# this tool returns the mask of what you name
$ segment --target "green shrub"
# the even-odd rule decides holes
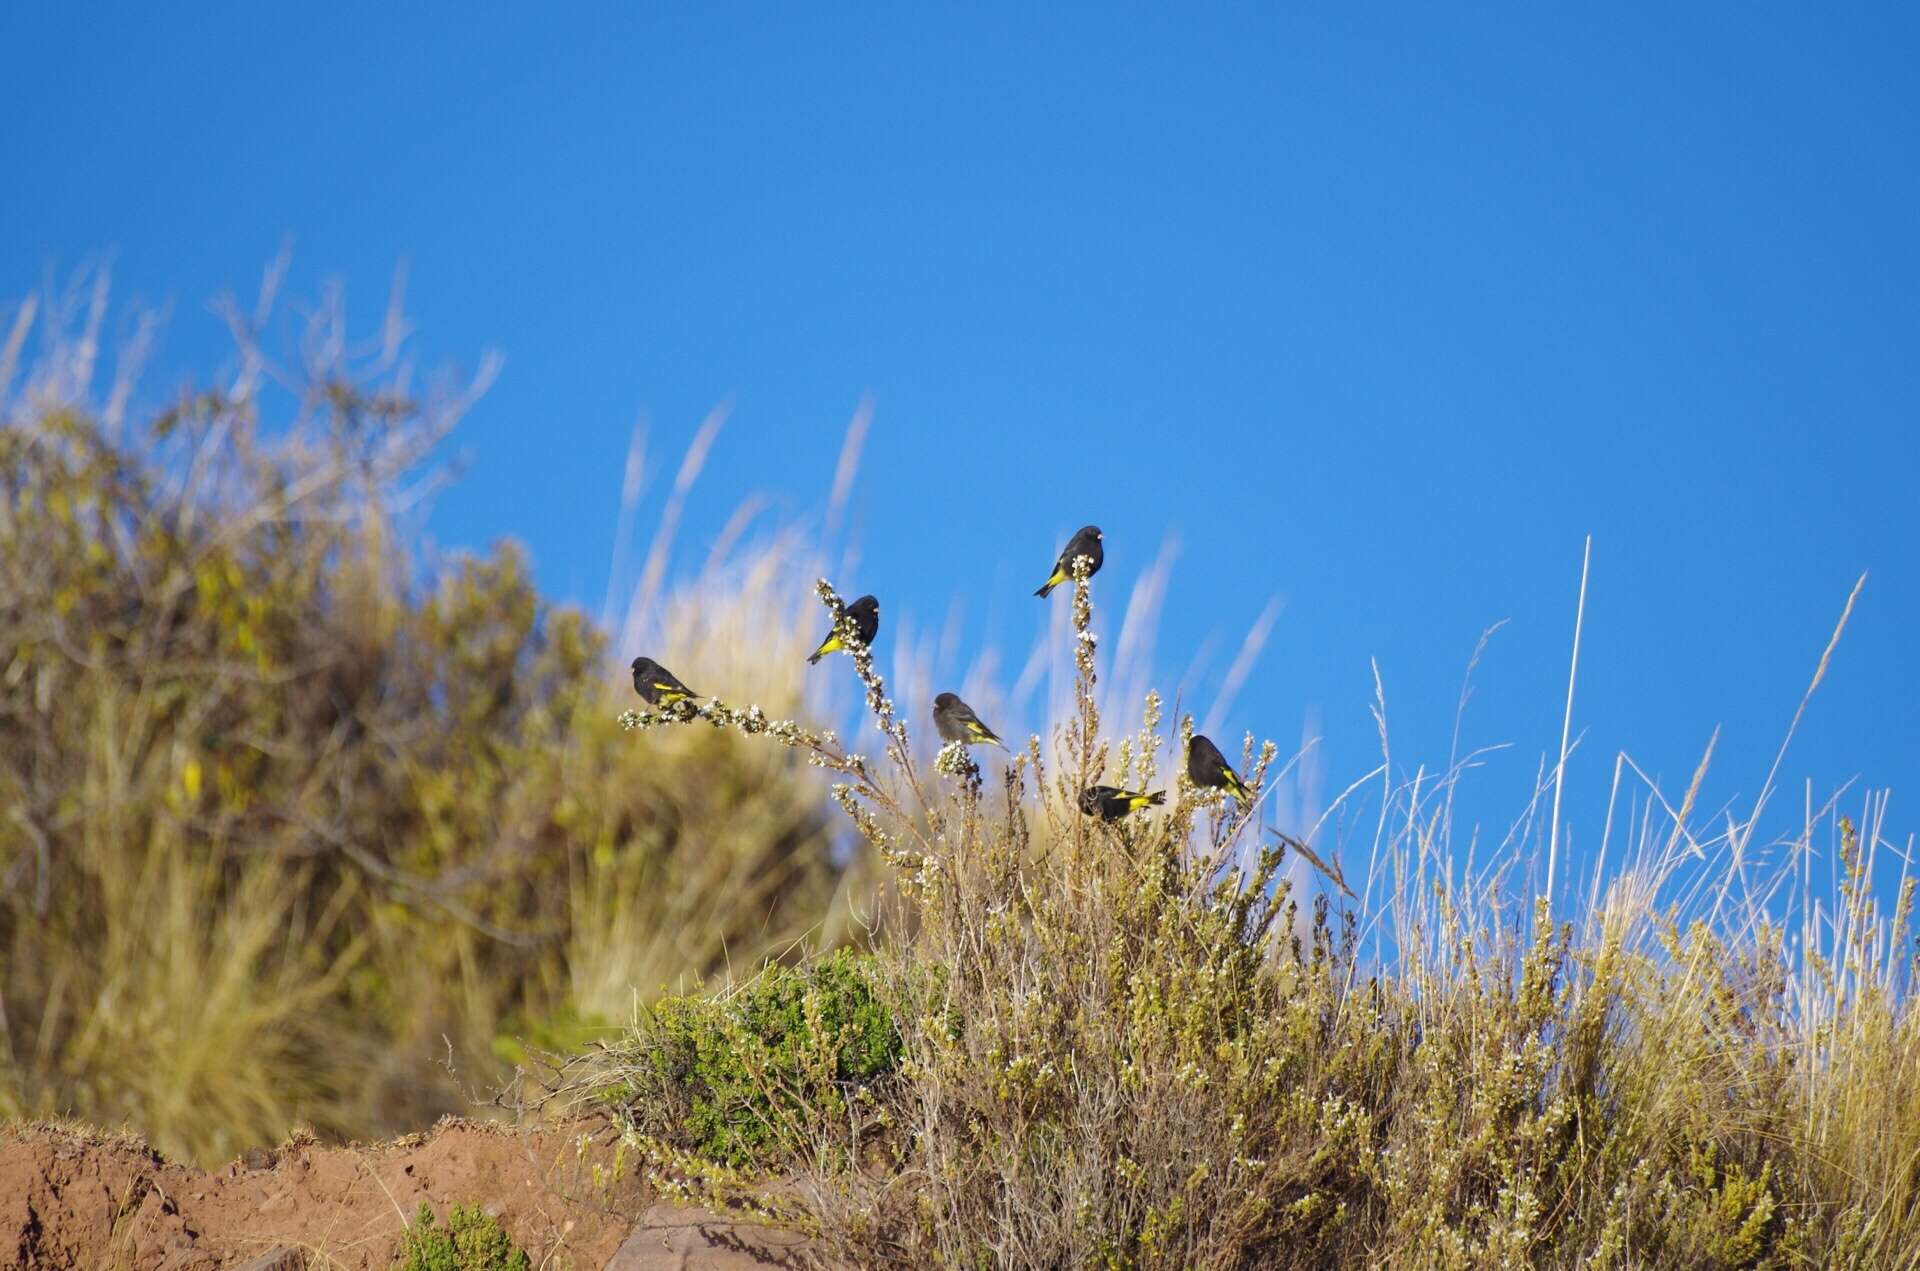
[[[445,1228],[437,1227],[432,1210],[424,1203],[404,1234],[401,1259],[394,1265],[394,1271],[530,1271],[529,1255],[514,1244],[495,1218],[477,1209],[455,1206],[449,1214]]]
[[[874,992],[872,958],[843,950],[803,967],[773,965],[722,996],[670,996],[653,1005],[636,1034],[621,1046],[621,1066],[626,1075],[612,1094],[630,1116],[638,1112],[649,1132],[727,1167],[764,1164],[819,1138],[823,1132],[838,1135],[869,1087],[898,1067],[902,1043],[890,1011]]]

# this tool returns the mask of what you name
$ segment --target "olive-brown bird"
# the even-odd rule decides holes
[[[1094,785],[1084,789],[1079,796],[1079,810],[1088,815],[1097,815],[1104,821],[1110,822],[1118,820],[1132,812],[1145,807],[1163,804],[1166,796],[1164,790],[1150,793],[1129,791],[1108,785]]]
[[[636,656],[631,665],[635,690],[650,706],[663,707],[681,700],[691,700],[699,697],[670,672],[650,658]]]
[[[1234,770],[1228,764],[1216,745],[1204,735],[1195,734],[1190,741],[1187,769],[1190,779],[1199,786],[1224,790],[1243,803],[1252,802],[1252,793]]]
[[[1072,562],[1079,556],[1090,557],[1089,577],[1098,572],[1104,561],[1101,530],[1096,526],[1088,525],[1076,532],[1062,551],[1048,579],[1034,594],[1044,598],[1057,586],[1072,579]]]
[[[1011,749],[979,719],[971,707],[952,692],[942,692],[935,699],[932,713],[938,733],[946,742],[998,745],[1003,749]]]
[[[861,597],[845,607],[844,616],[853,620],[854,632],[862,646],[870,647],[877,633],[879,622],[879,603],[874,595],[869,594]],[[816,663],[829,653],[847,648],[840,634],[840,624],[838,620],[819,648],[807,659],[810,665]]]

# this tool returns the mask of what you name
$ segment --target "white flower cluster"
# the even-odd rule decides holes
[[[1090,693],[1095,677],[1095,657],[1097,638],[1091,630],[1092,612],[1090,583],[1091,559],[1083,556],[1074,558],[1071,568],[1074,580],[1074,592],[1072,618],[1075,635],[1075,663],[1083,694]]]
[[[945,744],[936,756],[934,764],[936,770],[946,775],[959,778],[968,776],[977,769],[970,757],[967,744],[960,741],[952,741]]]

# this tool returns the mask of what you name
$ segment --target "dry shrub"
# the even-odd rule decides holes
[[[788,1179],[771,1193],[737,1158],[717,1162],[667,1109],[687,1092],[661,1088],[659,1057],[670,1038],[654,1020],[574,1068],[575,1096],[621,1107],[662,1185],[792,1223],[856,1265],[1068,1267],[1903,1266],[1920,1246],[1920,1027],[1910,1006],[1911,887],[1890,916],[1873,910],[1870,854],[1851,821],[1834,816],[1843,877],[1837,912],[1809,908],[1796,951],[1738,868],[1751,823],[1703,844],[1675,813],[1670,836],[1647,820],[1633,856],[1574,924],[1555,926],[1544,904],[1511,906],[1511,858],[1457,880],[1433,810],[1447,792],[1414,782],[1382,825],[1370,874],[1397,880],[1389,897],[1335,910],[1326,895],[1304,904],[1279,872],[1287,844],[1260,838],[1257,816],[1189,783],[1180,762],[1191,719],[1166,732],[1151,694],[1139,731],[1111,739],[1100,732],[1090,588],[1079,578],[1074,597],[1075,710],[1046,748],[1036,737],[993,784],[954,746],[924,775],[868,654],[854,655],[885,754],[868,759],[831,734],[715,703],[625,716],[652,743],[698,721],[790,746],[839,777],[833,793],[897,884],[870,970],[901,1036],[899,1065],[834,1091],[771,1168]],[[1171,789],[1166,809],[1107,824],[1078,814],[1075,794],[1091,781]],[[784,1068],[750,1069],[765,1100],[798,1088]],[[1250,784],[1267,785],[1275,750],[1247,751]],[[1731,853],[1733,865],[1702,881],[1695,859]]]

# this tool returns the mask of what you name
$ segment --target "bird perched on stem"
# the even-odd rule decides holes
[[[935,699],[932,713],[937,730],[943,740],[968,744],[991,744],[1010,750],[1002,740],[978,718],[972,708],[952,692],[942,692]]]
[[[1096,815],[1106,822],[1116,821],[1141,808],[1163,804],[1166,796],[1164,790],[1150,793],[1129,791],[1108,785],[1094,785],[1084,789],[1079,796],[1079,810],[1088,815]]]
[[[631,664],[634,686],[640,697],[652,706],[663,707],[682,700],[691,700],[699,697],[668,670],[653,660],[644,656],[635,658]]]
[[[1217,746],[1207,736],[1195,734],[1190,741],[1187,768],[1190,779],[1199,786],[1224,790],[1243,803],[1250,803],[1253,799],[1252,793],[1238,775],[1228,764]]]
[[[852,621],[854,634],[861,646],[870,647],[877,633],[879,622],[879,603],[876,597],[870,594],[862,596],[845,607],[841,617]],[[816,663],[827,654],[848,648],[842,637],[842,622],[837,620],[820,647],[807,659],[810,665]]]
[[[1089,524],[1076,532],[1062,551],[1048,579],[1034,594],[1044,599],[1057,586],[1069,581],[1072,577],[1072,564],[1075,558],[1082,556],[1090,558],[1091,564],[1087,572],[1089,578],[1101,568],[1104,558],[1101,529]]]

